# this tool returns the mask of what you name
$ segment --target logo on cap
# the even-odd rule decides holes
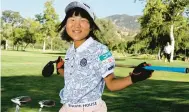
[[[87,4],[83,3],[84,5],[90,9],[90,8]]]

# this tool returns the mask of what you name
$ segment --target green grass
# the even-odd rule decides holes
[[[12,103],[10,99],[19,96],[24,95],[31,96],[32,101],[25,105],[21,107],[21,112],[37,112],[39,108],[38,101],[46,99],[51,99],[56,101],[56,106],[51,108],[44,108],[44,112],[56,112],[60,109],[61,105],[59,102],[60,101],[59,94],[60,89],[64,86],[64,79],[56,74],[48,78],[42,77],[41,72],[42,69],[47,62],[51,60],[55,60],[59,55],[64,56],[64,54],[55,52],[53,53],[43,53],[36,51],[20,52],[22,51],[2,51],[1,56],[2,61],[1,66],[1,112],[14,112],[15,108],[15,104]],[[108,112],[189,112],[189,74],[176,73],[170,72],[161,72],[155,71],[150,79],[142,82],[137,83],[123,90],[115,92],[110,92],[106,87],[102,98],[107,104]],[[135,57],[128,57],[124,60],[117,60],[116,63],[119,63],[131,65],[136,65],[140,63],[145,61],[153,65],[172,66],[188,67],[189,65],[188,63],[180,61],[176,61],[172,63],[164,63],[163,61],[151,60],[143,59]],[[116,68],[115,73],[118,78],[126,76],[133,70],[131,68]]]

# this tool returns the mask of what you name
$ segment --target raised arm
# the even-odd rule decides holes
[[[145,62],[144,62],[140,64],[135,68],[134,69],[132,73],[130,73],[130,75],[123,78],[116,78],[114,74],[112,74],[114,73],[110,74],[104,78],[107,88],[111,91],[114,91],[121,90],[136,82],[145,80],[151,76],[153,72],[153,70],[147,70],[142,67],[146,66],[150,66],[150,64],[148,64]]]

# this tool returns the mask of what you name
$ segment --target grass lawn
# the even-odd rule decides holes
[[[21,106],[21,112],[37,112],[39,108],[38,101],[46,99],[51,99],[56,101],[56,106],[51,108],[44,108],[43,111],[46,112],[57,112],[61,107],[59,95],[59,91],[63,88],[64,84],[64,79],[56,74],[55,71],[53,76],[46,78],[42,77],[41,73],[42,69],[47,62],[51,60],[55,60],[59,55],[64,57],[64,53],[56,53],[58,52],[50,53],[43,53],[36,51],[24,51],[26,52],[18,51],[1,51],[1,101],[1,112],[15,112],[15,104],[11,103],[11,98],[24,95],[25,96],[30,96],[32,99],[32,101],[25,105]],[[123,90],[115,92],[110,92],[106,87],[102,98],[107,104],[108,112],[189,112],[189,74],[176,73],[170,72],[163,72],[155,71],[150,79],[142,82],[137,83]],[[123,60],[117,60],[116,63],[119,63],[131,65],[136,65],[140,63],[145,61],[154,65],[170,66],[189,67],[189,63],[180,61],[176,61],[172,63],[166,63],[162,61],[152,60],[143,59],[134,57],[128,57]],[[133,70],[131,68],[116,68],[115,73],[118,78],[126,76]]]

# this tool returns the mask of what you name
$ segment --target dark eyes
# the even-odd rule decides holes
[[[90,22],[88,20],[84,18],[80,18],[80,20],[79,18],[80,22]],[[75,20],[79,20],[76,18],[69,18],[68,20],[72,22],[77,21]]]

